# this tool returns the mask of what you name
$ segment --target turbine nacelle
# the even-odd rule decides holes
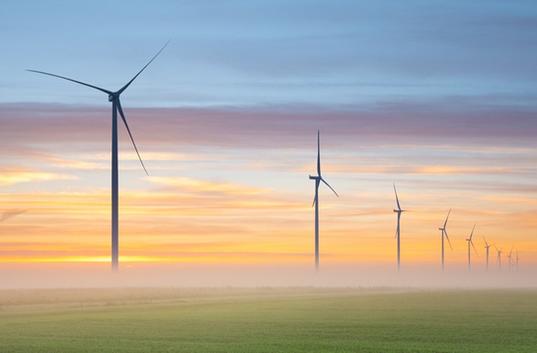
[[[315,176],[309,175],[309,179],[312,180],[319,180],[322,178],[319,176]]]
[[[112,93],[111,92],[108,96],[108,100],[109,102],[113,102],[115,99],[119,98],[119,94],[116,92]]]

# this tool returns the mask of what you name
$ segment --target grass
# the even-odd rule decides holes
[[[537,352],[537,290],[406,291],[343,289],[132,289],[128,290],[64,290],[0,291],[0,352],[293,352]]]

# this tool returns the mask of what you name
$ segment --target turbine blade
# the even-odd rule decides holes
[[[446,228],[447,223],[451,212],[451,208],[448,212],[447,216],[445,220],[444,225],[443,227]]]
[[[76,80],[66,77],[54,74],[36,70],[28,69],[26,71],[37,73],[54,77],[66,80],[82,85],[101,91],[108,94],[111,94],[112,92],[103,88],[93,85]]]
[[[475,223],[474,225],[469,238],[471,242],[473,236],[476,225]]]
[[[483,239],[485,243],[486,247],[489,247],[489,245],[485,237],[483,237]]]
[[[117,99],[117,104],[118,110],[127,130],[128,133],[138,157],[141,164],[147,176],[149,174],[144,164],[137,147],[132,134],[129,127],[126,119],[119,99]]]
[[[446,230],[444,230],[444,234],[447,240],[448,240],[448,244],[449,244],[451,250],[453,250],[453,249],[452,245],[448,236],[448,234]]]
[[[396,198],[396,202],[397,204],[398,210],[401,210],[400,201],[399,203],[398,195],[396,189],[395,184],[393,184],[394,189]]]
[[[330,188],[337,197],[339,197],[338,193],[323,179],[325,178],[320,178],[321,181]]]
[[[473,248],[476,255],[478,255],[477,249],[476,248],[473,242],[474,241],[470,241],[470,243]]]
[[[317,175],[320,176],[321,176],[321,172],[320,155],[320,132],[318,129],[318,140],[317,138],[318,146],[317,163]]]
[[[133,81],[153,62],[162,51],[166,48],[170,41],[168,40],[165,44],[150,60],[133,78],[118,91],[118,94],[121,94],[124,90],[128,88]]]

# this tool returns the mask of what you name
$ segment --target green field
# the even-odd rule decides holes
[[[256,352],[525,352],[537,352],[537,290],[510,290],[406,291],[362,289],[148,289],[96,290],[42,290],[0,291],[0,352]]]

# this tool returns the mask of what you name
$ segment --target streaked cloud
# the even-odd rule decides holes
[[[71,175],[61,174],[49,172],[33,170],[17,168],[8,168],[0,170],[0,185],[4,186],[8,186],[21,183],[39,182],[60,180],[64,180],[75,179],[75,177]]]
[[[14,217],[15,217],[26,212],[27,212],[27,210],[19,209],[13,209],[9,210],[6,210],[1,213],[0,214],[0,222],[2,222]]]
[[[160,185],[176,188],[184,192],[194,192],[215,193],[219,193],[231,195],[255,195],[267,192],[267,190],[239,185],[237,184],[199,180],[183,177],[154,177],[150,176],[146,178],[151,182]]]

